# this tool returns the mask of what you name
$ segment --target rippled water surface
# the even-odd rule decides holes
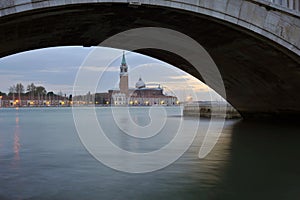
[[[0,199],[198,199],[300,199],[300,128],[294,124],[255,122],[244,122],[237,120],[227,120],[217,144],[211,153],[204,159],[199,159],[198,154],[203,138],[203,133],[208,129],[209,119],[182,118],[177,115],[170,115],[162,131],[162,136],[151,138],[151,145],[144,141],[138,141],[133,137],[124,133],[116,124],[111,123],[113,119],[106,108],[96,108],[99,123],[107,133],[111,141],[125,150],[137,152],[150,152],[165,145],[169,140],[173,138],[180,121],[190,125],[190,131],[194,131],[194,125],[199,124],[198,134],[192,145],[184,155],[174,163],[167,167],[154,172],[143,174],[132,174],[116,171],[102,164],[89,154],[80,141],[75,128],[71,108],[24,108],[20,109],[0,109]],[[135,122],[141,126],[147,126],[151,121],[146,108],[135,108],[130,111]],[[134,127],[126,126],[130,133],[135,131]],[[127,124],[126,120],[122,123]]]

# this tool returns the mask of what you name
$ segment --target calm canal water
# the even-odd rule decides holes
[[[198,154],[203,134],[209,123],[207,119],[183,118],[183,121],[192,125],[199,122],[201,128],[193,144],[183,156],[170,166],[154,172],[143,174],[132,174],[116,171],[100,163],[89,154],[80,141],[75,128],[71,108],[23,108],[18,110],[14,109],[0,109],[0,199],[35,199],[39,200],[50,199],[171,199],[300,199],[300,126],[280,123],[246,122],[235,120],[226,121],[221,136],[212,152],[204,159],[199,159]],[[142,152],[150,151],[152,147],[146,144],[140,145],[134,150],[136,141],[123,136],[120,129],[111,123],[107,108],[97,108],[97,115],[104,128],[111,132],[110,139],[124,149]],[[145,126],[149,123],[149,118],[144,111],[137,108],[131,111],[140,125]],[[170,116],[166,126],[162,131],[167,133],[174,132],[181,118],[177,116]],[[167,134],[164,138],[153,139],[152,143],[158,148],[171,137]]]

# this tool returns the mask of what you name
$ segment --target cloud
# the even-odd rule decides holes
[[[17,83],[21,82],[23,81],[19,81],[23,78],[21,75],[5,74],[6,75],[2,74],[0,76],[0,91],[3,92],[8,92],[9,87],[16,84]]]
[[[51,69],[41,69],[43,70],[39,70],[36,72],[43,73],[58,73],[67,72],[65,70]]]
[[[0,67],[6,67],[12,70],[24,68],[28,70],[37,69],[44,67],[54,67],[61,66],[59,67],[74,66],[80,66],[83,61],[88,54],[91,50],[91,48],[73,47],[56,47],[52,48],[47,48],[34,50],[20,53],[5,57],[0,59]]]
[[[41,67],[41,68],[37,70],[33,70],[34,73],[70,73],[72,70],[72,72],[76,72],[77,71],[79,67],[77,66],[64,66],[62,67]]]
[[[108,67],[92,66],[82,66],[82,68],[80,69],[84,70],[98,72],[119,72],[120,68],[119,70],[119,67]]]

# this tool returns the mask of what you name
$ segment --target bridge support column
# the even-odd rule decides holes
[[[288,0],[281,0],[281,5],[285,7],[288,7]]]
[[[288,8],[296,10],[294,9],[296,9],[295,6],[295,0],[288,0]]]
[[[294,4],[295,8],[296,11],[300,11],[300,2],[298,0],[294,0]]]

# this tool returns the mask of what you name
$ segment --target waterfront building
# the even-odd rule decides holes
[[[126,61],[124,52],[123,51],[122,61],[120,67],[120,78],[119,87],[120,91],[117,93],[122,94],[124,94],[127,98],[129,94],[128,92],[129,90],[128,77],[128,67]]]
[[[119,88],[109,90],[108,93],[95,93],[95,102],[99,104],[108,104],[118,106],[126,106],[128,105],[133,106],[144,105],[142,106],[161,105],[165,105],[170,106],[179,104],[177,97],[170,95],[165,95],[164,92],[163,87],[160,86],[160,84],[152,84],[151,87],[144,82],[140,76],[139,80],[135,83],[135,88],[129,88],[128,78],[129,78],[128,70],[128,66],[126,62],[125,54],[123,53],[122,59],[120,67],[120,77]]]
[[[28,93],[24,93],[26,94],[21,94],[17,96],[17,99],[14,94],[0,96],[1,101],[0,102],[0,107],[27,107],[56,106],[69,106],[70,104],[70,100],[64,96],[57,95],[50,93],[46,95],[41,96],[37,97],[33,97]]]

